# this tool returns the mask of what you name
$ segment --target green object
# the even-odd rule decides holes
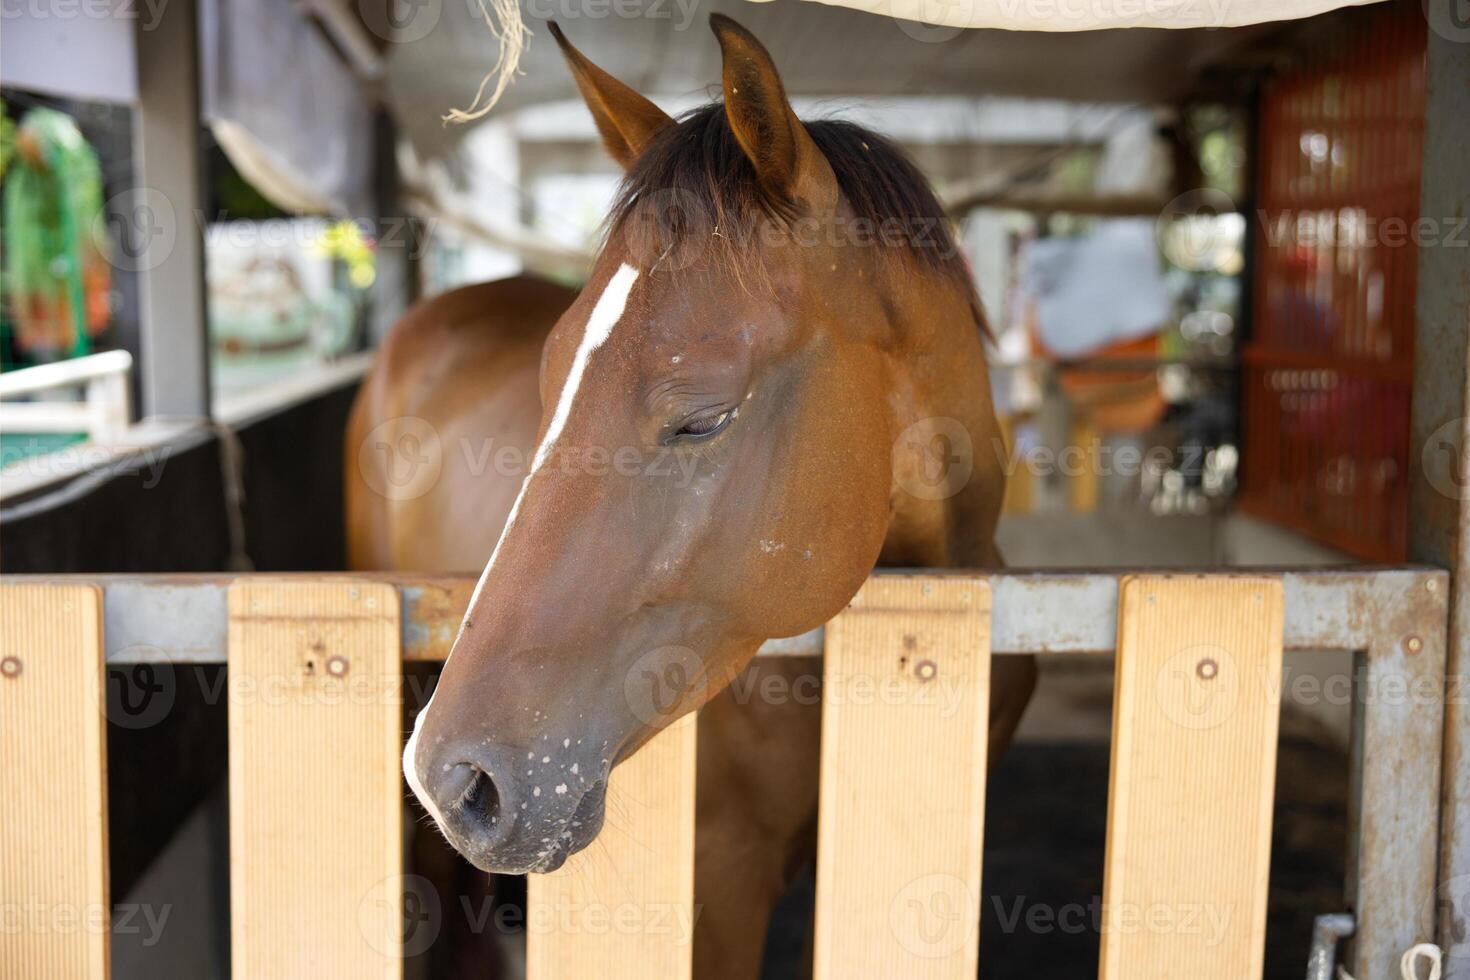
[[[68,446],[84,442],[87,438],[86,433],[23,433],[5,432],[0,434],[0,468],[27,458],[50,454]]]
[[[14,152],[15,132],[15,125],[9,116],[4,101],[0,99],[0,180],[3,180],[4,176]]]
[[[101,175],[97,157],[69,115],[50,109],[34,109],[26,115],[17,132],[4,195],[5,287],[22,345],[29,347],[48,335],[60,335],[61,318],[69,321],[71,346],[64,353],[75,357],[91,351],[84,273],[87,263],[102,261],[93,231],[101,226],[103,208]]]

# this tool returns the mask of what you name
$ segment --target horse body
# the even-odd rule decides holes
[[[449,571],[487,564],[433,702],[421,712],[404,758],[409,783],[454,846],[487,871],[549,871],[598,833],[607,772],[668,722],[700,706],[695,962],[698,977],[756,977],[771,907],[814,852],[821,705],[812,697],[760,698],[763,678],[779,674],[783,691],[819,691],[819,662],[750,660],[762,640],[818,626],[844,606],[874,566],[996,567],[993,535],[1005,484],[973,290],[952,256],[892,256],[833,240],[830,231],[885,205],[851,182],[870,162],[891,185],[918,181],[876,136],[797,123],[763,47],[731,21],[715,19],[726,62],[724,109],[678,124],[561,43],[611,153],[629,167],[634,203],[670,189],[680,196],[745,180],[755,193],[798,202],[822,234],[810,240],[748,238],[760,255],[720,252],[742,202],[715,202],[708,224],[640,244],[631,212],[622,212],[582,294],[524,278],[459,290],[420,305],[394,330],[355,407],[347,445],[349,537],[353,567]],[[992,665],[991,758],[1012,734],[1035,681],[1030,659],[1007,658]],[[404,434],[437,439],[436,478],[397,491],[390,464]],[[669,709],[638,711],[624,684],[633,671],[673,667],[682,679]],[[894,205],[924,218],[936,209],[921,181]],[[690,143],[702,143],[701,167],[736,167],[733,178],[686,173]],[[792,224],[750,208],[755,231]]]
[[[348,560],[353,569],[468,571],[480,568],[496,542],[524,475],[522,457],[534,446],[541,415],[538,379],[542,346],[548,333],[577,293],[545,280],[521,277],[460,288],[415,305],[389,333],[354,405],[347,432],[345,460]]]

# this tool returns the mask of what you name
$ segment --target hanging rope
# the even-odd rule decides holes
[[[492,36],[499,43],[499,52],[495,65],[483,78],[473,101],[467,109],[453,109],[442,118],[447,123],[466,123],[482,118],[494,107],[519,71],[520,61],[531,35],[522,17],[519,0],[487,0],[478,0],[481,14]],[[491,88],[493,82],[493,86],[487,98],[486,90]]]

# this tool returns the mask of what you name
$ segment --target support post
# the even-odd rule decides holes
[[[1470,708],[1465,702],[1470,664],[1470,514],[1470,468],[1467,464],[1467,426],[1470,422],[1470,229],[1470,179],[1466,178],[1465,147],[1470,144],[1470,25],[1458,0],[1427,0],[1426,103],[1419,226],[1430,228],[1435,238],[1419,243],[1410,479],[1409,557],[1451,570],[1443,742],[1438,889],[1425,915],[1446,955],[1445,975],[1448,980],[1470,979]]]
[[[1380,600],[1360,607],[1360,613],[1373,629],[1355,664],[1348,814],[1347,906],[1357,919],[1347,955],[1348,971],[1355,977],[1395,976],[1402,954],[1414,944],[1432,940],[1440,776],[1445,670],[1446,579],[1443,573],[1407,571],[1381,581]]]
[[[139,17],[136,31],[139,107],[134,120],[135,179],[113,262],[136,271],[139,280],[142,415],[208,419],[210,413],[209,342],[205,312],[204,246],[205,204],[200,142],[197,0],[175,0],[159,7],[156,22]]]
[[[374,119],[376,166],[374,179],[377,225],[374,232],[377,239],[376,270],[368,334],[363,340],[365,347],[372,348],[382,343],[393,326],[417,297],[417,277],[420,259],[419,249],[426,236],[423,229],[407,214],[401,191],[401,175],[397,165],[396,148],[397,130],[394,122],[385,110],[379,108]]]

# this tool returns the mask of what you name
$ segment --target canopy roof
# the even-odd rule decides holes
[[[523,0],[521,15],[531,35],[516,78],[499,103],[506,110],[577,95],[544,22],[555,17],[572,41],[602,67],[646,94],[671,96],[710,91],[719,78],[719,49],[705,24],[715,10],[738,18],[770,47],[792,96],[1013,95],[1098,101],[1169,102],[1190,92],[1208,66],[1262,41],[1280,28],[1263,22],[1303,17],[1365,0],[1002,0],[841,0],[840,4],[786,0],[762,3],[732,0]],[[440,118],[452,108],[467,106],[499,54],[499,45],[472,0],[423,5],[439,14],[425,32],[424,21],[409,26],[416,39],[389,46],[388,91],[395,114],[420,150],[431,156],[457,141],[463,127],[444,127]],[[899,15],[954,25],[934,27]]]
[[[443,124],[445,113],[473,104],[487,72],[517,64],[520,69],[496,106],[497,114],[576,97],[576,90],[544,23],[553,17],[593,61],[652,98],[680,102],[718,93],[719,49],[705,24],[716,10],[737,17],[769,46],[793,98],[1006,95],[1097,102],[1168,103],[1198,92],[1209,70],[1269,59],[1286,21],[1373,0],[776,0],[435,0],[407,5],[391,0],[200,0],[203,113],[236,166],[277,203],[290,209],[367,213],[372,178],[371,97],[379,88],[421,161],[447,157],[471,127]],[[123,102],[137,99],[134,22],[124,17],[58,20],[24,7],[0,35],[0,82],[38,91]],[[517,39],[530,31],[523,53]]]

